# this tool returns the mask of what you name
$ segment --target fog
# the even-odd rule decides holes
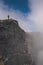
[[[36,65],[43,65],[43,33],[39,32],[32,32],[30,35],[32,36],[29,36],[29,34],[28,32],[28,41],[27,39],[28,43],[28,50],[30,48],[29,52],[30,51],[31,52],[33,60],[35,61]],[[30,37],[31,40],[29,44],[29,37]]]

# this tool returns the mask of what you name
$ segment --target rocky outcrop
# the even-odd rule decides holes
[[[25,38],[26,40],[26,35],[25,31],[20,28],[18,22],[15,20],[11,19],[7,20],[8,19],[4,20],[0,20],[0,55],[2,55],[4,60],[5,60],[5,64],[8,65],[19,65],[23,64],[21,65],[26,64],[31,64],[32,60],[31,58],[31,54],[28,53],[28,50],[26,42]]]

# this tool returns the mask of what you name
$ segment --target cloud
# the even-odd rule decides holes
[[[0,0],[0,19],[4,19],[7,18],[8,13],[10,16],[10,18],[14,18],[14,19],[18,20],[20,27],[22,28],[27,32],[31,32],[32,30],[32,32],[36,31],[40,31],[43,32],[43,0],[29,0],[30,4],[30,6],[31,12],[25,15],[21,12],[18,10],[8,9],[10,8],[6,5],[5,5],[3,0]]]
[[[28,20],[30,20],[28,19],[32,20],[35,25],[37,30],[43,32],[43,0],[30,0],[30,3],[31,13],[27,15],[29,16],[27,16]]]
[[[36,33],[34,33],[32,34],[33,38],[32,42],[33,40],[32,46],[34,47],[32,47],[34,52],[33,53],[36,60],[34,61],[36,61],[36,65],[43,65],[43,4],[43,0],[30,0],[30,6],[31,10],[30,14],[28,14],[27,18],[29,21],[29,18],[34,25],[32,26],[36,27],[36,30],[40,32]],[[42,33],[38,33],[41,32],[42,32]]]

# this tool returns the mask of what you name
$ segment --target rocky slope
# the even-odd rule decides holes
[[[2,56],[6,65],[19,65],[23,64],[21,65],[26,64],[31,64],[32,61],[31,54],[29,54],[28,47],[27,48],[28,44],[27,46],[28,42],[26,40],[26,36],[27,36],[24,30],[22,30],[19,26],[18,22],[15,20],[11,19],[7,19],[5,20],[0,20],[0,56]],[[30,43],[30,42],[29,41],[29,43]]]

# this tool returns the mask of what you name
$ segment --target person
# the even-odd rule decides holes
[[[10,17],[8,14],[8,19],[9,21],[9,17]]]

